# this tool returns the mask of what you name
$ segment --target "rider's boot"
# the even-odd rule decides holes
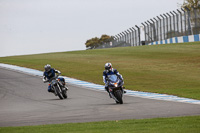
[[[55,96],[58,96],[56,95],[58,94],[54,93]]]
[[[109,97],[112,98],[111,94],[110,93],[109,91],[108,94],[109,92]]]
[[[108,87],[105,87],[105,89],[108,93],[110,98],[112,98],[112,97],[108,89]]]
[[[62,89],[63,87],[63,91],[64,90],[68,91],[68,87],[65,85],[63,85]]]
[[[48,92],[54,93],[54,90],[49,86],[48,88]]]
[[[65,82],[64,81],[63,86],[66,90],[67,92],[69,90],[68,87],[67,87]]]
[[[65,84],[64,88],[68,91],[69,90],[67,86]]]
[[[122,90],[125,95],[126,91],[124,89],[126,88],[124,87],[123,85]]]
[[[56,97],[57,95],[54,90],[51,89],[47,91],[51,93],[53,93]]]

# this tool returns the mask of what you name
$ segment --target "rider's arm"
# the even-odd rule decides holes
[[[103,72],[103,82],[106,84],[107,83],[106,76],[105,72]]]
[[[60,75],[62,73],[58,70],[55,70],[55,74],[56,73]]]
[[[48,78],[47,80],[45,76],[43,76],[43,81],[44,83],[48,82]]]
[[[44,83],[48,82],[48,80],[46,76],[45,75],[44,73],[43,75],[43,81]]]
[[[60,74],[62,73],[58,70],[55,70],[56,73]]]
[[[123,79],[123,78],[121,74],[115,69],[114,72],[122,81]]]

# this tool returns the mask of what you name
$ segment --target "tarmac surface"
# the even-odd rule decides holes
[[[136,97],[124,95],[123,99],[125,104],[116,104],[114,100],[109,98],[107,92],[97,91],[90,89],[72,85],[68,84],[69,89],[68,94],[68,98],[64,100],[61,100],[53,94],[48,92],[47,89],[48,83],[44,84],[41,77],[29,75],[11,70],[0,68],[0,127],[13,126],[45,125],[46,124],[70,123],[89,122],[97,121],[116,120],[133,119],[156,118],[164,117],[187,116],[200,115],[200,105],[194,104],[176,102],[157,100]]]

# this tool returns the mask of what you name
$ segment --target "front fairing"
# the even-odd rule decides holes
[[[51,86],[56,86],[58,82],[56,79],[53,79],[51,82]]]
[[[118,79],[120,78],[115,75],[111,75],[108,77],[108,81],[109,83],[108,84],[109,88],[113,89],[116,88],[114,89],[120,88],[122,88],[120,87],[124,84],[123,83],[121,79]]]

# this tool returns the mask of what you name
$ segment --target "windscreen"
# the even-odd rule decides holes
[[[117,81],[117,76],[115,75],[110,75],[109,78],[110,81],[115,82]]]

